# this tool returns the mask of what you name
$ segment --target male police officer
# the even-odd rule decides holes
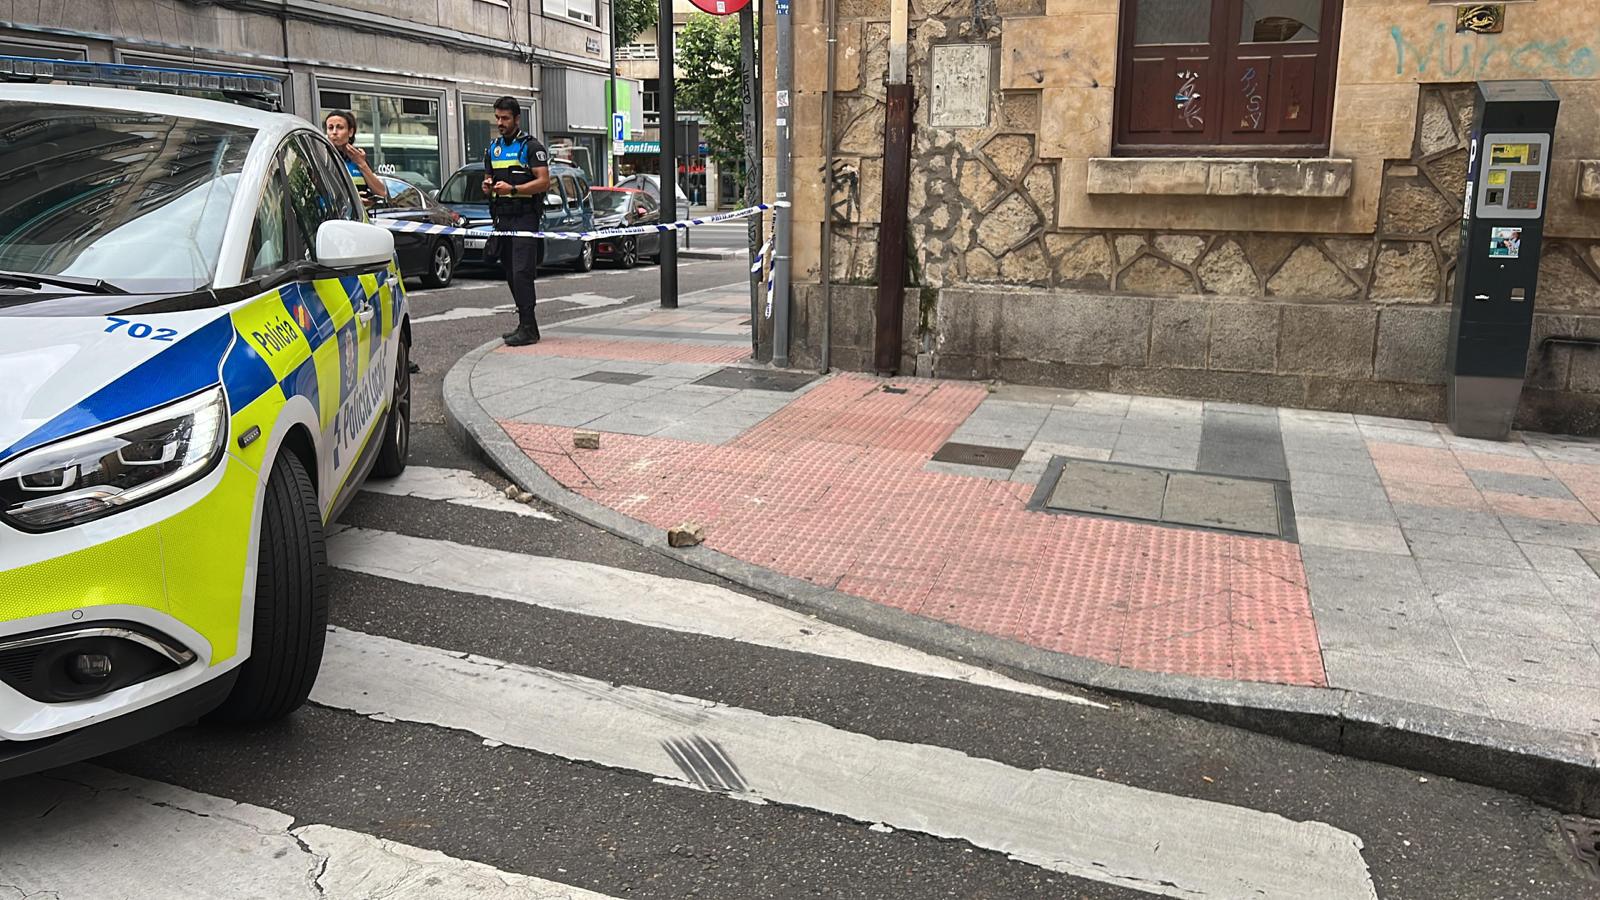
[[[540,142],[520,128],[520,105],[514,97],[503,96],[493,104],[499,135],[485,151],[484,192],[490,196],[491,214],[497,231],[542,231],[543,195],[551,185],[548,151]],[[498,238],[502,266],[518,312],[518,329],[502,336],[508,346],[521,346],[539,342],[539,333],[535,315],[538,238]]]
[[[356,119],[352,113],[345,111],[334,111],[325,116],[325,134],[338,151],[365,204],[370,207],[376,198],[387,198],[387,188],[381,177],[375,174],[368,163],[365,152],[353,143],[356,133]]]

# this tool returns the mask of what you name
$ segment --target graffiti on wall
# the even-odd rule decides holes
[[[1600,63],[1593,48],[1579,40],[1560,38],[1549,40],[1519,40],[1493,34],[1452,34],[1441,22],[1426,37],[1408,36],[1398,24],[1390,28],[1395,54],[1395,74],[1421,76],[1426,80],[1464,81],[1511,77],[1530,78],[1588,78],[1600,73]]]
[[[860,211],[860,179],[858,165],[843,159],[835,159],[829,174],[832,186],[832,213],[836,222],[847,223],[854,222],[858,219]]]

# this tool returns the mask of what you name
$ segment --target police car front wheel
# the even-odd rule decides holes
[[[275,461],[267,484],[261,518],[251,648],[227,699],[207,717],[212,721],[235,724],[264,723],[283,717],[303,704],[316,679],[324,650],[328,612],[325,536],[314,484],[298,457],[286,449]]]

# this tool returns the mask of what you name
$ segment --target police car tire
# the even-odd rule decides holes
[[[403,473],[407,465],[409,449],[411,373],[409,363],[409,345],[402,339],[398,343],[395,382],[389,411],[385,418],[382,443],[370,475],[379,478],[394,478]]]
[[[210,721],[229,724],[266,723],[285,716],[302,705],[312,689],[323,657],[329,609],[325,536],[315,487],[296,454],[284,450],[275,460],[267,485],[261,518],[251,650],[227,699],[207,717]]]

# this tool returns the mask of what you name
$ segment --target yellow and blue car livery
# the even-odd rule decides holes
[[[348,501],[396,426],[401,391],[409,404],[407,301],[396,262],[378,263],[359,201],[350,219],[318,237],[316,248],[334,259],[348,235],[367,242],[365,263],[308,268],[267,279],[249,279],[252,226],[274,158],[288,143],[325,140],[312,125],[295,117],[195,99],[122,90],[49,87],[49,101],[206,121],[222,118],[255,136],[237,179],[211,286],[184,297],[101,295],[0,304],[0,530],[0,779],[123,746],[188,722],[224,701],[251,655],[277,650],[254,646],[260,545],[270,477],[279,458],[292,454],[315,488],[315,515],[326,524]],[[77,481],[93,470],[133,473],[121,493],[98,492]],[[104,690],[112,658],[132,660],[134,681]],[[0,105],[36,101],[40,87],[0,85]]]

